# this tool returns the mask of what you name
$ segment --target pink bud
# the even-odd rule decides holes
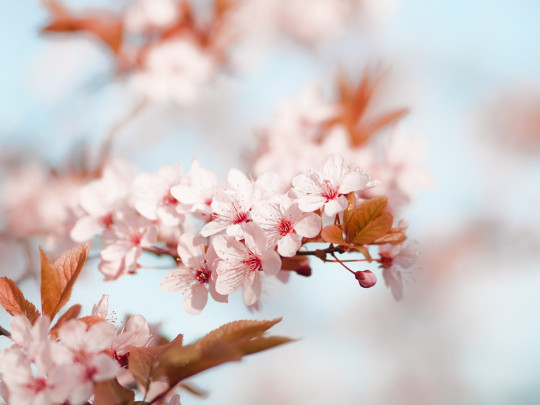
[[[358,281],[361,287],[365,288],[369,288],[372,287],[376,284],[377,280],[377,279],[374,273],[369,270],[364,270],[366,271],[359,271],[355,272],[355,277]]]

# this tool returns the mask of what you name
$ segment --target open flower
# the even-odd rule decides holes
[[[172,292],[183,291],[183,302],[186,312],[194,315],[199,314],[206,305],[209,292],[216,301],[223,302],[227,302],[227,297],[218,293],[215,288],[215,261],[217,257],[212,245],[206,250],[203,238],[198,238],[191,234],[183,234],[180,238],[178,246],[178,252],[182,261],[178,269],[172,271],[163,278],[160,285],[163,290],[167,292]]]
[[[404,246],[403,244],[395,245],[386,244],[379,247],[379,254],[381,258],[381,263],[380,267],[383,268],[383,277],[387,286],[391,288],[394,299],[399,300],[403,299],[403,273],[413,266],[418,256],[418,252],[410,245]]]
[[[272,246],[277,246],[277,250],[280,255],[286,257],[293,257],[301,246],[302,237],[313,237],[317,236],[321,229],[321,217],[314,213],[305,213],[298,208],[298,204],[288,197],[284,196],[279,203],[272,204],[265,202],[256,205],[252,212],[253,219],[265,232],[267,238]]]
[[[253,223],[248,223],[245,228],[243,241],[238,241],[235,237],[225,236],[216,236],[213,240],[213,245],[219,258],[216,269],[217,274],[216,289],[218,293],[227,295],[243,287],[243,295],[245,304],[249,306],[254,304],[259,300],[261,292],[261,281],[260,274],[261,270],[266,276],[276,276],[281,267],[281,261],[279,256],[272,247],[268,247],[266,236],[263,230],[257,225]]]
[[[299,208],[305,212],[312,212],[320,209],[327,216],[331,217],[346,209],[347,203],[346,194],[368,188],[374,184],[369,181],[368,174],[352,168],[343,166],[343,158],[338,155],[334,154],[329,157],[321,171],[314,171],[296,176],[292,181],[294,194],[296,194]]]

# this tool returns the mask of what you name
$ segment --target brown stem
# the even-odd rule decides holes
[[[334,252],[329,253],[335,258],[338,263],[339,263],[346,269],[353,274],[357,274],[347,266],[344,263],[344,262],[337,258],[337,257]]]
[[[144,99],[134,106],[134,107],[128,114],[115,124],[111,128],[107,134],[103,142],[99,155],[98,170],[101,171],[110,157],[114,140],[126,125],[131,121],[146,107],[148,103],[148,99]]]
[[[6,338],[11,338],[10,332],[1,326],[0,327],[0,336],[2,335],[8,337]]]

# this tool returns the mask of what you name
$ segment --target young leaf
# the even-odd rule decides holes
[[[123,24],[121,19],[111,14],[107,14],[103,12],[94,15],[90,14],[80,17],[75,17],[59,2],[55,0],[48,0],[44,3],[50,10],[53,17],[53,21],[42,29],[43,32],[84,32],[92,34],[105,44],[117,56],[120,52],[123,40]]]
[[[344,212],[343,217],[343,223],[347,224],[350,220],[350,218],[356,209],[356,196],[354,192],[352,192],[347,195],[348,204],[347,207]]]
[[[202,371],[230,361],[239,361],[243,356],[262,351],[293,340],[285,337],[264,337],[263,335],[269,328],[281,320],[277,319],[271,321],[238,321],[227,324],[211,332],[192,345],[168,349],[162,354],[160,364],[168,378],[170,386],[174,386],[179,382]]]
[[[375,240],[387,234],[390,230],[392,226],[393,218],[392,213],[384,212],[372,219],[362,228],[355,234],[351,242],[354,244],[362,245],[371,243]]]
[[[116,378],[96,383],[94,393],[95,395],[93,405],[134,405],[135,401],[134,400],[135,396],[134,392],[120,385]]]
[[[358,208],[352,214],[347,224],[345,224],[345,233],[347,242],[352,242],[357,233],[369,223],[373,219],[382,214],[388,204],[388,200],[386,196],[380,196],[362,202]]]
[[[39,315],[39,312],[32,303],[25,299],[21,291],[13,281],[6,277],[0,277],[0,304],[9,314],[13,316],[22,314],[26,316],[32,324],[36,320]]]
[[[322,237],[326,242],[334,244],[339,245],[347,246],[348,244],[343,238],[342,234],[342,230],[340,226],[336,225],[328,225],[322,229],[321,234]]]
[[[147,392],[151,382],[156,380],[163,376],[163,370],[159,368],[160,359],[162,354],[168,349],[176,347],[182,347],[183,335],[178,335],[173,341],[163,346],[145,347],[131,347],[129,352],[128,361],[128,369],[139,384],[144,387],[144,391]]]
[[[40,248],[41,258],[41,290],[42,312],[47,315],[52,319],[58,312],[69,300],[73,286],[83,267],[86,261],[90,245],[90,241],[66,252],[53,264],[46,255]]]
[[[81,310],[81,306],[80,304],[76,304],[71,307],[60,317],[56,323],[51,329],[50,333],[52,337],[56,337],[58,329],[66,322],[72,319],[76,319],[79,314]]]
[[[394,232],[394,230],[391,230],[390,232],[372,242],[372,244],[399,244],[403,242],[407,239],[406,235],[401,231],[399,230]]]

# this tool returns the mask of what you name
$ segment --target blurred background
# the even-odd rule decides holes
[[[272,121],[279,101],[297,98],[304,87],[317,82],[331,98],[338,70],[358,79],[367,66],[381,67],[386,73],[379,98],[386,107],[407,107],[410,113],[399,122],[400,127],[423,138],[426,146],[423,163],[435,180],[433,187],[417,192],[403,213],[409,224],[408,234],[422,255],[408,278],[404,301],[396,302],[382,281],[367,291],[332,266],[315,264],[311,278],[292,277],[288,284],[265,284],[261,311],[250,313],[237,293],[229,306],[211,302],[199,317],[184,312],[180,294],[165,294],[159,290],[160,270],[140,270],[137,275],[106,283],[92,261],[73,295],[86,305],[86,311],[106,292],[119,319],[128,313],[141,313],[171,336],[181,331],[190,342],[225,322],[238,319],[284,317],[274,333],[300,339],[296,342],[205,373],[192,380],[211,394],[205,400],[183,393],[182,404],[457,404],[531,404],[540,403],[540,293],[540,54],[538,46],[540,3],[532,0],[416,0],[357,0],[352,13],[337,16],[334,22],[309,14],[310,4],[297,0],[288,11],[292,23],[272,27],[265,13],[251,13],[249,23],[257,28],[234,51],[231,66],[192,104],[153,103],[128,120],[117,133],[112,154],[150,172],[167,163],[181,162],[187,170],[193,157],[223,177],[231,166],[249,171],[249,158],[257,148],[256,130]],[[51,18],[43,5],[35,2],[1,2],[0,133],[1,181],[11,178],[10,167],[43,163],[60,168],[81,149],[97,151],[108,133],[133,110],[135,97],[115,75],[109,51],[86,35],[44,35],[39,32]],[[2,274],[15,278],[27,263],[24,249],[6,238],[1,247]],[[77,10],[102,7],[120,11],[128,2],[71,0],[65,3]],[[39,284],[31,277],[22,281],[22,290],[37,303]],[[10,317],[2,311],[0,325],[7,326]]]

